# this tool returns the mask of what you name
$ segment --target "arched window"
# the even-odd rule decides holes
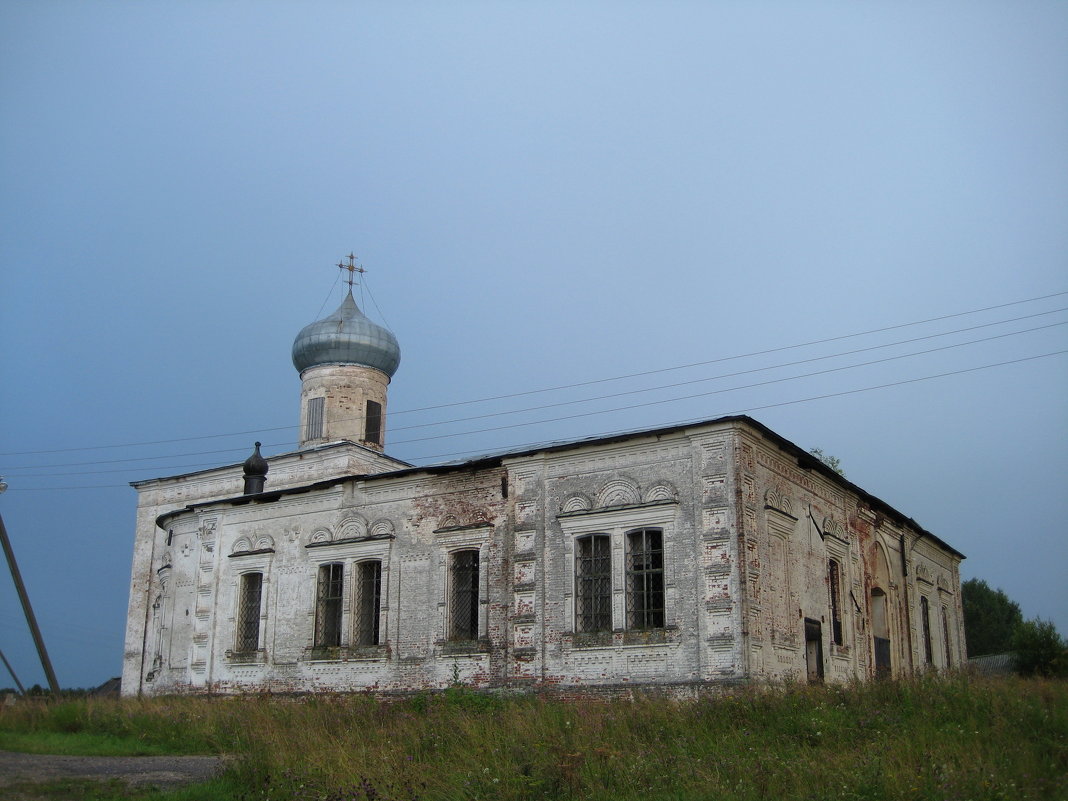
[[[356,565],[355,585],[355,619],[354,644],[367,646],[379,644],[380,634],[381,586],[381,561],[374,560],[361,562]]]
[[[261,609],[262,581],[262,572],[250,572],[242,575],[240,585],[235,650],[239,652],[251,652],[259,649],[259,629]]]
[[[449,639],[455,641],[474,640],[478,638],[479,551],[472,549],[456,551],[451,554],[449,577]]]
[[[379,402],[371,400],[367,400],[365,410],[365,431],[364,440],[369,443],[377,445],[381,445],[382,407]]]
[[[941,609],[941,615],[944,643],[945,667],[952,667],[952,652],[947,607],[943,606]]]
[[[829,585],[833,644],[840,646],[843,644],[843,638],[841,608],[841,589],[840,566],[837,560],[831,558],[828,562],[828,581]]]
[[[932,653],[932,645],[929,606],[928,600],[926,596],[921,596],[920,601],[922,626],[923,632],[924,654],[925,664],[929,665],[933,662]]]
[[[591,632],[610,631],[612,627],[611,596],[611,566],[610,537],[604,533],[579,537],[576,542],[576,577],[575,582],[576,614],[575,629],[580,632]]]
[[[662,530],[654,528],[645,528],[627,532],[626,581],[627,629],[663,628],[665,619],[664,556]]]
[[[344,566],[338,563],[320,565],[318,576],[314,644],[316,648],[335,647],[341,645],[343,600]]]

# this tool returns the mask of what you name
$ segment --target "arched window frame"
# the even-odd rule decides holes
[[[627,617],[627,533],[644,529],[656,529],[661,532],[663,547],[663,574],[664,598],[663,629],[673,629],[676,624],[677,605],[674,569],[674,534],[676,527],[677,501],[660,501],[639,506],[616,509],[578,510],[560,513],[557,520],[565,535],[564,557],[570,568],[570,578],[563,597],[563,610],[567,624],[576,638],[569,643],[576,647],[597,647],[605,644],[603,635],[612,632],[622,632],[627,643],[627,633],[633,631],[637,645],[646,642],[643,632],[649,629],[629,629]],[[582,632],[579,617],[579,583],[576,569],[581,539],[591,535],[607,536],[610,542],[611,562],[611,631]]]

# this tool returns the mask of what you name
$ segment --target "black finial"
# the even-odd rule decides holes
[[[256,442],[254,452],[243,464],[244,484],[244,494],[256,494],[263,491],[269,466],[267,462],[260,453],[261,442]]]

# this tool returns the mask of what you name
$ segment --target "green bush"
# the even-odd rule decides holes
[[[1016,669],[1021,675],[1062,676],[1068,674],[1068,655],[1065,643],[1058,633],[1053,623],[1036,619],[1018,624],[1013,636],[1012,647],[1016,657]]]

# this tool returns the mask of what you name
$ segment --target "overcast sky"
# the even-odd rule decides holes
[[[0,5],[0,472],[11,485],[0,506],[62,685],[89,687],[120,673],[136,496],[128,481],[243,461],[258,438],[275,454],[295,446],[300,381],[289,359],[293,336],[342,301],[336,261],[353,250],[368,271],[360,306],[396,333],[404,356],[391,387],[386,450],[416,464],[451,460],[514,446],[746,412],[804,448],[819,447],[840,458],[848,477],[965,553],[964,577],[980,576],[1068,635],[1068,146],[1068,3],[1042,3],[535,3],[7,2]],[[9,579],[0,579],[0,646],[26,685],[44,682]]]

